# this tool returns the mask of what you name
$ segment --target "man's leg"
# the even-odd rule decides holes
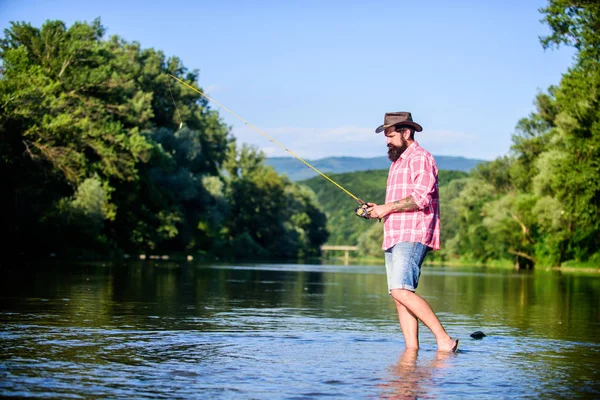
[[[394,299],[398,313],[399,319],[400,324],[403,335],[405,339],[405,345],[407,349],[419,349],[418,330],[418,320],[415,315],[411,312],[404,306],[398,301]]]
[[[391,293],[395,301],[406,308],[409,313],[423,322],[432,332],[436,339],[439,351],[451,351],[456,344],[456,340],[452,339],[447,333],[443,327],[427,301],[412,291],[404,289],[392,289]],[[402,325],[403,331],[404,333],[404,328]]]

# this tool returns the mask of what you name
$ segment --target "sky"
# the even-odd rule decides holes
[[[8,28],[11,21],[26,21],[39,28],[47,20],[63,20],[68,26],[77,21],[91,21],[99,16],[107,36],[117,35],[128,41],[138,41],[142,47],[162,50],[167,57],[178,56],[189,70],[199,69],[199,86],[210,96],[299,156],[311,160],[332,156],[375,157],[387,154],[384,136],[373,133],[388,111],[408,111],[424,129],[415,139],[433,154],[490,160],[509,154],[516,123],[533,112],[535,95],[560,82],[561,77],[573,63],[574,51],[568,47],[544,51],[538,38],[549,33],[539,9],[546,5],[546,0],[529,0],[327,1],[323,0],[287,1],[164,1],[0,0],[0,30]],[[270,156],[290,155],[230,114],[214,105],[238,142],[254,145]]]

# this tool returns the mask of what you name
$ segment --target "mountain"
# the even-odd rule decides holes
[[[323,173],[340,173],[370,170],[389,169],[390,162],[386,156],[368,158],[350,157],[330,157],[314,160],[305,160]],[[273,167],[279,173],[288,176],[293,182],[310,178],[319,175],[299,160],[292,157],[273,157],[266,159],[265,164]],[[468,172],[478,164],[488,162],[484,160],[450,156],[434,156],[439,170],[450,170]]]

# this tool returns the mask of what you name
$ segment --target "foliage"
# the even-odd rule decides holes
[[[324,213],[320,212],[313,194],[309,191],[292,183],[288,179],[277,174],[273,168],[264,165],[264,154],[244,144],[238,152],[232,144],[229,159],[225,162],[226,176],[226,196],[230,201],[231,211],[225,221],[223,229],[226,237],[233,238],[238,235],[244,235],[244,243],[252,243],[251,248],[259,247],[264,250],[264,254],[255,254],[255,256],[274,255],[287,258],[299,256],[313,256],[319,254],[319,247],[327,238]],[[247,247],[234,245],[229,251],[243,255]]]
[[[10,237],[5,251],[32,254],[87,252],[197,252],[230,255],[226,249],[235,248],[238,255],[286,257],[315,255],[326,236],[323,217],[310,194],[263,165],[264,156],[248,148],[237,149],[229,130],[203,97],[175,82],[169,73],[197,88],[198,71],[188,71],[177,57],[166,58],[161,51],[143,48],[136,42],[129,43],[116,36],[103,40],[105,29],[98,19],[90,23],[76,23],[69,27],[60,21],[48,21],[39,29],[25,23],[13,23],[0,41],[1,72],[0,81],[0,170],[4,179],[3,201],[4,237]]]
[[[565,44],[573,46],[578,50],[574,64],[556,86],[551,86],[546,93],[539,93],[535,100],[536,110],[517,124],[510,155],[499,158],[486,165],[479,165],[456,195],[456,190],[450,197],[450,213],[456,216],[457,228],[455,232],[449,232],[448,247],[441,252],[444,256],[469,258],[483,262],[494,259],[513,259],[518,266],[529,267],[535,264],[558,266],[569,260],[579,263],[600,259],[600,161],[600,28],[600,4],[594,1],[551,0],[541,11],[551,30],[551,34],[541,39],[542,45],[546,48]]]
[[[319,203],[327,216],[327,228],[329,232],[328,244],[337,245],[356,245],[360,235],[374,224],[381,226],[374,221],[356,217],[353,212],[359,204],[347,194],[322,177],[318,176],[299,183],[309,186],[316,194]],[[385,189],[387,177],[387,171],[383,170],[361,171],[351,173],[335,174],[327,175],[333,180],[351,193],[368,202],[382,203],[385,199]]]
[[[551,29],[551,34],[540,39],[544,48],[557,47],[562,44],[574,47],[578,52],[579,61],[585,63],[590,62],[595,65],[600,59],[600,37],[599,33],[600,21],[600,4],[595,0],[550,0],[548,6],[540,10],[544,15],[543,21],[546,22]]]

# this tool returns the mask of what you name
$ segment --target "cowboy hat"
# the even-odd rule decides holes
[[[378,127],[375,132],[379,133],[383,131],[389,127],[398,125],[407,126],[416,130],[414,131],[421,132],[423,127],[412,120],[411,112],[390,112],[385,114],[384,120],[384,124]]]

